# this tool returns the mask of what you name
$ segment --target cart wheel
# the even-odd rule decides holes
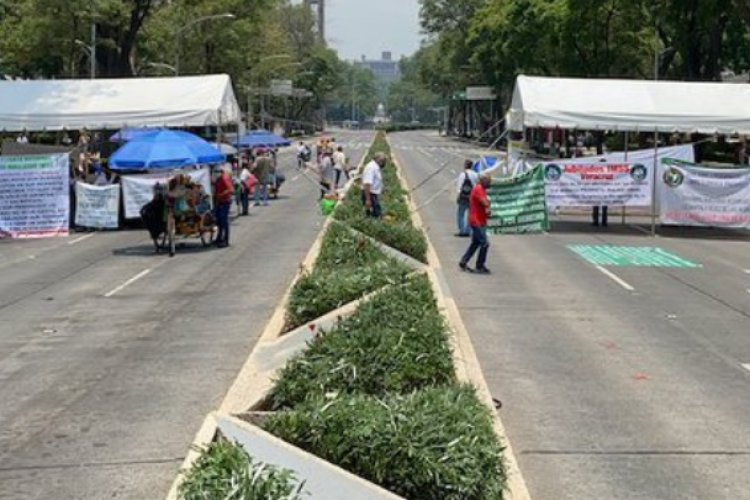
[[[168,218],[167,231],[168,246],[169,252],[169,256],[172,257],[175,255],[175,222],[174,218],[171,214]]]
[[[210,229],[202,231],[200,237],[201,237],[201,241],[204,247],[207,247],[213,244],[215,239],[216,234],[215,231],[215,227],[212,226]]]

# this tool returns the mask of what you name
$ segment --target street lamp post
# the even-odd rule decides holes
[[[175,64],[175,75],[179,76],[180,66],[180,54],[181,36],[183,32],[202,22],[218,19],[234,19],[236,16],[230,13],[223,13],[225,14],[220,14],[201,17],[187,24],[175,32],[176,53]]]

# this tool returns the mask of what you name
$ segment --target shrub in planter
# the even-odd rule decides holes
[[[287,311],[287,323],[290,328],[300,326],[368,293],[387,285],[402,281],[410,271],[406,265],[382,252],[377,246],[360,235],[353,234],[349,229],[338,224],[332,224],[323,240],[321,250],[312,272],[303,275],[293,287]]]
[[[294,444],[409,499],[416,500],[496,500],[501,498],[506,479],[502,459],[502,448],[495,435],[489,410],[478,400],[473,389],[467,386],[429,389],[405,396],[395,395],[380,399],[365,395],[341,396],[328,400],[321,398],[304,403],[293,410],[279,413],[269,418],[265,426],[269,431]]]
[[[179,498],[183,500],[296,500],[304,498],[302,493],[303,485],[298,483],[290,471],[280,470],[267,465],[254,462],[241,446],[224,441],[218,441],[209,445],[186,474],[185,480],[181,484],[179,490]]]
[[[407,393],[425,387],[452,384],[455,378],[446,324],[438,309],[428,278],[423,275],[411,278],[406,284],[395,286],[362,304],[353,316],[341,322],[331,332],[324,332],[314,340],[306,351],[289,362],[282,370],[270,396],[274,409],[291,407],[313,397],[334,393],[364,393],[382,397],[386,392]]]

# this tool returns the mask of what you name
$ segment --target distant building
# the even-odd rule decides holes
[[[370,69],[373,73],[378,81],[386,83],[390,83],[399,80],[401,76],[398,62],[393,60],[391,51],[383,51],[381,60],[368,60],[363,55],[361,61],[355,61],[355,65]]]

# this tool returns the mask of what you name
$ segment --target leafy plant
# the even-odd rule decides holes
[[[314,340],[306,351],[289,362],[282,371],[271,393],[272,403],[275,409],[292,407],[308,398],[333,393],[363,393],[382,397],[388,392],[408,393],[425,387],[452,384],[455,379],[446,325],[438,309],[428,278],[422,275],[410,279],[406,284],[397,286],[374,297],[361,305],[356,313],[329,332],[324,332]]]
[[[397,174],[395,165],[391,163],[383,170],[383,182],[385,188],[380,200],[384,210],[384,216],[382,220],[377,220],[370,218],[365,215],[361,199],[362,189],[359,185],[354,185],[335,214],[337,219],[346,223],[352,227],[422,262],[426,262],[427,243],[424,234],[414,227],[407,199],[408,194],[402,186]],[[376,152],[390,153],[390,148],[381,131],[377,136],[370,149],[366,161],[369,161]]]
[[[348,228],[338,224],[332,224],[324,237],[321,250],[312,272],[307,273],[300,278],[293,288],[287,310],[287,323],[290,328],[300,326],[368,293],[376,290],[386,285],[400,282],[411,271],[406,265],[382,252],[378,247],[366,238],[351,232]]]
[[[365,395],[339,396],[329,400],[322,397],[307,402],[291,410],[271,416],[264,424],[267,430],[288,441],[411,500],[495,500],[501,498],[506,479],[502,458],[503,449],[494,433],[489,411],[478,399],[470,386],[433,388],[403,396],[394,394],[380,399]]]
[[[179,497],[183,500],[300,500],[304,484],[298,484],[291,471],[277,469],[268,465],[254,462],[241,446],[225,441],[217,441],[203,449],[201,455],[187,473],[179,489]]]

